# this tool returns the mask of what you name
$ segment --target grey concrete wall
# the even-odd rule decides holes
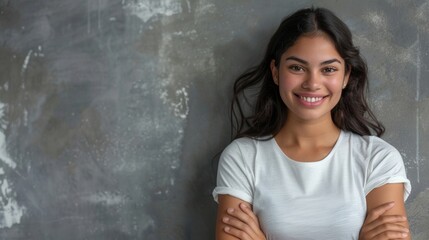
[[[429,239],[429,13],[429,0],[342,1],[330,0],[317,1],[285,0],[260,1],[224,0],[0,0],[0,239],[104,239],[213,239],[216,206],[210,196],[215,180],[215,156],[229,141],[228,107],[233,79],[246,68],[258,62],[264,50],[267,40],[282,18],[294,10],[314,4],[332,9],[350,26],[370,68],[371,104],[388,129],[384,138],[399,149],[405,161],[413,192],[407,203],[414,239]]]

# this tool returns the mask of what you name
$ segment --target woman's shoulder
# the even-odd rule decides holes
[[[255,152],[269,142],[272,138],[273,137],[242,137],[234,139],[226,148],[225,147],[224,153],[230,153],[239,152],[242,154],[248,154],[254,152]]]
[[[362,136],[355,133],[349,132],[345,132],[345,135],[347,135],[354,147],[357,147],[363,150],[365,150],[369,151],[373,153],[378,153],[381,151],[388,153],[389,152],[396,152],[398,151],[395,147],[385,140],[377,136],[371,135],[366,135]]]
[[[235,139],[230,143],[242,144],[246,145],[247,144],[257,144],[261,142],[265,142],[271,140],[272,138],[271,136],[267,136],[265,137],[240,137]]]

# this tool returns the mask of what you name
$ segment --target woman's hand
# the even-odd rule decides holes
[[[405,227],[397,223],[408,221],[405,216],[397,215],[382,215],[394,206],[394,202],[389,202],[391,203],[386,203],[375,208],[368,213],[360,232],[359,240],[380,240],[401,239],[406,238],[409,234],[409,230]]]
[[[266,240],[265,236],[260,227],[258,219],[251,209],[243,203],[240,204],[240,209],[228,208],[227,210],[228,216],[223,217],[222,221],[227,225],[224,229],[226,233],[238,238],[241,240]]]

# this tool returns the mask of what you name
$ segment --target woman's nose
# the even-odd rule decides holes
[[[302,88],[313,91],[316,90],[320,89],[321,83],[321,77],[319,74],[315,73],[308,73],[308,74],[305,79],[305,80],[302,84]]]

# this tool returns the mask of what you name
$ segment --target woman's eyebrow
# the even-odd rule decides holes
[[[290,56],[285,59],[285,61],[289,60],[293,60],[299,62],[303,64],[308,65],[308,62],[300,58],[294,56]],[[332,63],[337,62],[341,64],[343,63],[338,59],[334,58],[332,59],[331,59],[321,62],[320,65],[327,65]]]
[[[341,64],[342,64],[340,60],[335,58],[333,59],[327,60],[322,62],[320,65],[325,65],[330,64],[336,62],[340,63]]]
[[[285,61],[289,60],[293,60],[301,63],[307,65],[308,63],[308,62],[304,60],[294,56],[289,56],[291,57],[287,57],[285,60]]]

